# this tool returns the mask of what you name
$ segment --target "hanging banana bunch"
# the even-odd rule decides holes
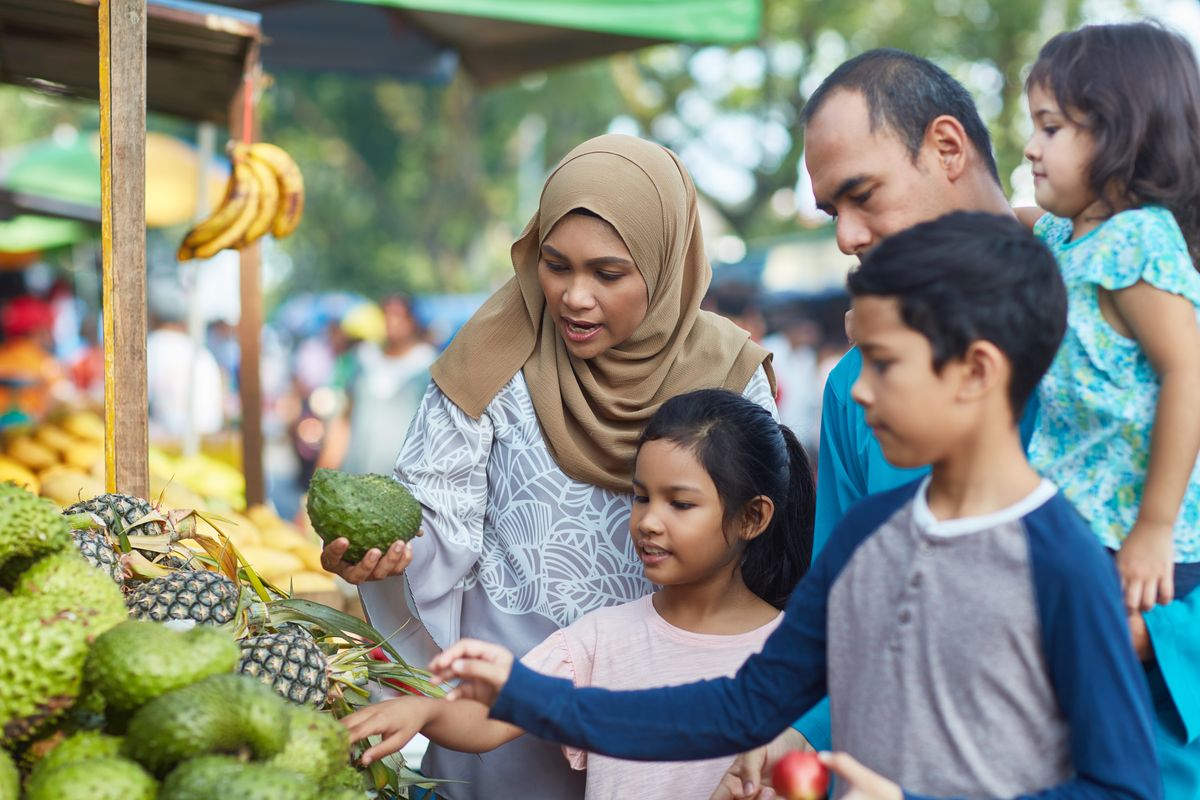
[[[294,159],[280,147],[266,142],[251,143],[235,143],[231,151],[231,172],[224,199],[209,217],[195,226],[185,237],[177,253],[179,261],[210,258],[224,248],[243,248],[269,232],[278,240],[291,234],[301,220],[304,204],[304,190],[303,177]]]

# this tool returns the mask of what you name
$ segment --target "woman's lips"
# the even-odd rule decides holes
[[[570,341],[580,343],[589,341],[597,335],[602,329],[602,325],[595,323],[583,323],[565,318],[563,318],[562,323],[564,334]]]

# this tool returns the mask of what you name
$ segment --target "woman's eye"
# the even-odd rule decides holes
[[[550,271],[556,273],[562,273],[567,271],[567,267],[560,263],[549,261],[544,261],[545,267]]]
[[[635,494],[633,497],[633,503],[647,503],[649,500],[648,496],[638,495]]]
[[[673,501],[671,504],[674,509],[681,510],[687,510],[693,508],[695,504],[678,501]]]
[[[611,283],[616,281],[623,277],[622,273],[598,272],[597,277],[602,281]]]

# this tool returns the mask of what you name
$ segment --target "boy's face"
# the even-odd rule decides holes
[[[947,363],[940,372],[934,370],[932,347],[923,335],[903,323],[897,298],[862,296],[853,301],[856,343],[862,354],[863,366],[859,377],[852,389],[852,398],[864,408],[867,423],[875,434],[888,461],[898,467],[918,467],[939,461],[970,423],[966,417],[970,411],[957,402],[961,369],[955,361]]]

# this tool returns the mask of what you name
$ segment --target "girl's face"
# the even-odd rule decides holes
[[[589,359],[623,343],[634,333],[647,314],[649,303],[647,286],[628,249],[616,230],[604,220],[577,214],[568,214],[557,223],[543,241],[539,258],[538,277],[550,313],[569,351],[578,358]]]
[[[634,495],[630,525],[632,538],[648,579],[659,586],[701,583],[719,574],[726,574],[739,562],[745,544],[737,537],[727,537],[724,528],[724,510],[716,488],[707,472],[691,451],[667,440],[653,440],[643,444],[638,452],[633,483]]]
[[[1090,216],[1100,200],[1088,185],[1087,174],[1094,150],[1094,143],[1090,133],[1072,121],[1059,106],[1051,93],[1044,87],[1034,85],[1029,89],[1028,100],[1035,131],[1026,146],[1024,155],[1031,161],[1035,184],[1035,197],[1039,206],[1059,217],[1075,220]]]

